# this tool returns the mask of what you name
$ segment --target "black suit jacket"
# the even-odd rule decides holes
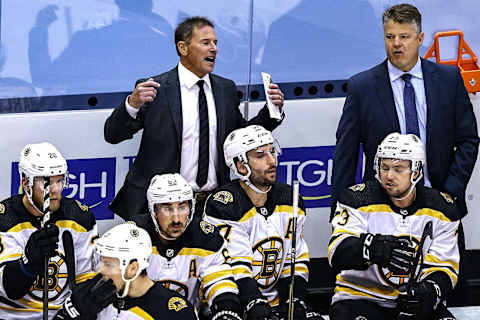
[[[465,201],[465,191],[477,158],[479,140],[476,120],[471,103],[463,83],[459,70],[455,67],[437,64],[421,59],[427,106],[426,150],[429,178],[433,188],[457,196],[463,217],[467,212]],[[332,214],[334,213],[337,196],[343,189],[353,184],[355,175],[360,143],[362,145],[366,160],[363,180],[374,179],[374,159],[377,147],[390,132],[401,132],[395,105],[386,61],[351,78],[348,85],[348,92],[336,134],[337,142],[335,151],[332,184]]]
[[[183,121],[182,117],[181,94],[177,67],[167,72],[153,77],[153,79],[161,85],[157,90],[157,95],[153,102],[142,105],[135,120],[128,114],[124,101],[115,109],[106,121],[104,128],[104,137],[107,142],[115,144],[133,137],[136,132],[143,129],[140,147],[133,165],[127,175],[124,185],[115,198],[110,208],[116,213],[123,217],[136,214],[144,207],[146,190],[151,177],[156,174],[180,172]],[[209,74],[217,113],[217,141],[218,159],[217,176],[218,186],[229,181],[229,169],[226,165],[223,152],[223,144],[226,137],[232,130],[252,124],[259,124],[271,131],[278,126],[281,122],[270,118],[267,107],[262,108],[258,115],[247,122],[242,116],[239,109],[239,100],[235,83],[228,79],[213,74]],[[137,83],[147,80],[139,79]]]

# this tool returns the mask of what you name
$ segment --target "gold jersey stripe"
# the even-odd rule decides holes
[[[82,226],[76,222],[72,220],[60,220],[55,223],[59,228],[66,228],[75,230],[77,232],[87,232],[87,230]],[[31,223],[29,222],[25,222],[16,225],[8,230],[7,232],[20,232],[24,230],[31,229],[35,229]]]
[[[190,248],[186,247],[188,248],[182,248],[178,253],[178,255],[190,256],[194,255],[195,256],[206,257],[211,255],[215,253],[215,252],[210,250],[198,248]],[[160,255],[156,246],[152,246],[152,254]]]
[[[253,261],[253,257],[249,256],[232,256],[231,259],[232,257],[232,262],[235,262],[237,260],[245,260],[251,262]]]
[[[333,236],[339,233],[345,234],[349,234],[359,237],[359,234],[346,229],[340,228],[336,228],[332,234],[332,236]]]
[[[459,272],[459,264],[453,261],[449,260],[441,260],[431,254],[427,254],[425,260],[425,262],[429,262],[441,264],[447,264],[451,266],[455,271]]]
[[[295,274],[301,272],[303,272],[307,274],[308,276],[309,272],[309,271],[307,267],[306,266],[302,266],[296,265],[295,268]],[[291,272],[289,265],[288,268],[284,269],[281,274],[282,276],[285,275],[290,275],[290,270]]]
[[[444,267],[432,267],[422,271],[422,278],[423,278],[432,273],[438,271],[447,273],[452,282],[453,286],[455,286],[457,282],[458,276],[452,272],[448,268]]]
[[[75,281],[77,284],[91,279],[95,277],[97,273],[95,272],[89,272],[91,273],[86,273],[78,275],[76,275],[75,280]]]
[[[340,287],[343,283],[345,286],[352,287],[357,287],[359,291],[363,289],[364,290],[373,292],[378,294],[381,295],[393,297],[397,297],[399,292],[396,288],[383,288],[383,289],[379,287],[368,287],[364,286],[354,283],[349,282],[344,279],[339,275],[337,275],[336,279],[339,283]]]
[[[43,309],[43,303],[29,300],[26,300],[25,298],[21,298],[17,300],[19,303],[24,305],[28,307],[28,308],[25,309],[31,309],[34,310],[41,312]],[[49,310],[57,310],[61,308],[61,305],[53,305],[49,304],[48,307]],[[22,311],[26,310],[22,308],[17,310],[20,311]],[[16,310],[18,308],[11,308]]]
[[[358,210],[364,213],[390,213],[394,212],[389,205],[381,204],[376,204],[374,205],[370,205],[358,208]],[[433,209],[427,208],[422,208],[415,212],[414,216],[420,216],[424,215],[436,218],[436,219],[447,222],[451,222],[452,221],[441,212]]]
[[[231,269],[226,269],[228,270],[224,270],[216,272],[215,272],[204,277],[202,281],[204,285],[206,285],[212,281],[216,280],[220,278],[231,277],[233,276]]]
[[[289,213],[293,214],[293,206],[289,205],[277,205],[274,210],[274,212],[285,213]],[[243,222],[248,220],[257,214],[256,208],[254,207],[253,207],[243,215],[243,216],[239,221],[239,222]],[[303,215],[304,217],[305,213],[303,209],[298,208],[297,214],[299,215]]]
[[[130,308],[129,311],[137,315],[143,319],[150,320],[155,320],[155,319],[142,309],[140,307],[136,306],[137,307]]]
[[[229,281],[227,282],[223,282],[213,285],[208,291],[207,300],[210,301],[213,295],[218,291],[225,288],[229,289],[228,292],[235,291],[239,292],[238,291],[238,288],[235,283],[231,282],[233,281]]]
[[[1,258],[0,257],[0,262],[7,259],[12,258],[16,258],[21,257],[21,254],[19,253],[13,253],[8,255],[7,255]]]

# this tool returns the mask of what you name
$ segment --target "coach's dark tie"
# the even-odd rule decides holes
[[[420,139],[420,135],[418,117],[416,108],[415,95],[414,89],[410,80],[411,80],[412,74],[403,74],[402,78],[405,84],[404,89],[404,96],[403,94],[404,101],[404,105],[406,124],[406,134],[416,134]]]
[[[200,80],[196,83],[199,87],[199,118],[200,122],[199,143],[198,170],[196,180],[196,182],[199,187],[200,188],[206,184],[208,176],[209,160],[209,124],[207,102],[205,93],[203,88],[204,80]]]

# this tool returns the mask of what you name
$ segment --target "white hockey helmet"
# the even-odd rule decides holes
[[[179,173],[170,174],[155,175],[151,180],[147,193],[148,206],[150,214],[156,229],[157,233],[167,240],[175,240],[175,238],[171,238],[164,234],[160,228],[157,221],[155,211],[155,204],[179,202],[188,201],[190,206],[190,211],[185,228],[186,228],[193,218],[195,207],[195,200],[192,187],[190,185]]]
[[[96,240],[95,245],[96,253],[100,256],[115,258],[119,260],[122,279],[125,283],[125,289],[119,297],[122,298],[127,295],[131,281],[135,280],[139,276],[141,272],[149,266],[150,257],[152,253],[152,244],[149,234],[143,229],[134,224],[136,223],[128,222],[117,225],[106,232],[103,236]],[[126,279],[125,276],[126,270],[128,266],[134,259],[140,264],[136,274],[132,279]]]
[[[255,191],[263,193],[250,183],[249,179],[251,174],[251,170],[248,164],[247,152],[268,144],[274,144],[276,148],[275,141],[271,132],[258,125],[250,125],[250,126],[232,131],[225,140],[224,145],[224,155],[227,166],[234,172],[234,174],[242,180],[248,183]],[[247,170],[247,174],[243,175],[238,172],[235,160],[237,160],[245,166]]]
[[[32,200],[34,177],[49,177],[59,175],[64,175],[63,188],[68,187],[68,173],[67,162],[59,151],[51,144],[47,142],[42,142],[44,143],[30,144],[26,145],[22,150],[20,154],[19,166],[20,182],[21,183],[22,178],[25,178],[30,189],[29,191],[25,190],[25,192],[30,202],[41,212],[44,210],[36,207]]]
[[[422,171],[425,161],[425,152],[423,143],[415,134],[402,134],[395,132],[388,134],[378,147],[377,150],[374,161],[374,168],[376,173],[375,177],[380,181],[380,161],[382,158],[403,160],[409,160],[411,164],[411,171],[412,169],[411,181],[414,186],[422,177]],[[419,174],[414,181],[414,173],[419,171]]]

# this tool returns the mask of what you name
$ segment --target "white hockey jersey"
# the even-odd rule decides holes
[[[191,222],[181,237],[167,246],[162,243],[154,228],[149,215],[143,215],[134,219],[137,224],[148,231],[152,239],[153,251],[147,273],[152,280],[160,282],[166,287],[185,297],[198,309],[200,302],[206,301],[210,307],[215,298],[222,293],[229,293],[238,294],[238,288],[234,281],[231,265],[227,263],[229,256],[224,239],[212,225],[206,222],[195,219]]]
[[[363,233],[382,234],[403,237],[412,241],[418,246],[425,226],[431,220],[433,227],[433,239],[427,238],[423,247],[423,261],[419,270],[419,281],[436,272],[444,272],[451,281],[451,289],[456,285],[459,269],[459,255],[457,239],[457,230],[459,225],[457,208],[450,197],[430,188],[417,187],[416,200],[410,207],[402,209],[395,207],[377,181],[371,181],[351,187],[340,196],[335,215],[332,221],[333,232],[328,246],[328,257],[330,265],[334,264],[337,255],[342,258],[341,243],[350,237],[359,237]],[[332,299],[332,304],[340,300],[349,299],[364,299],[376,302],[382,306],[392,308],[396,306],[395,300],[398,295],[398,288],[401,284],[408,283],[409,274],[394,274],[386,268],[373,264],[365,270],[344,270],[337,275],[335,293]]]
[[[288,185],[276,182],[268,193],[268,198],[264,207],[256,208],[237,180],[223,186],[208,198],[205,213],[204,219],[217,226],[227,242],[232,261],[233,272],[236,280],[248,277],[255,279],[262,294],[272,306],[278,305],[279,299],[276,284],[280,278],[290,277],[291,271],[290,258],[293,227],[292,188]],[[307,244],[303,237],[303,231],[306,217],[303,202],[300,197],[298,211],[297,226],[295,275],[303,277],[307,282],[309,274],[309,252]]]
[[[67,282],[67,270],[64,258],[64,250],[62,240],[62,235],[65,230],[71,231],[74,245],[76,269],[76,282],[82,282],[94,276],[92,263],[93,245],[93,240],[98,237],[96,222],[93,213],[85,206],[74,200],[67,198],[62,198],[60,208],[51,215],[51,222],[55,223],[59,229],[58,255],[50,258],[49,269],[49,320],[53,317],[61,306],[69,293]],[[26,211],[22,203],[22,195],[16,195],[0,203],[0,319],[42,319],[43,311],[43,281],[37,279],[24,297],[17,300],[12,300],[8,298],[3,286],[5,263],[20,259],[30,235],[39,227],[41,221]]]

